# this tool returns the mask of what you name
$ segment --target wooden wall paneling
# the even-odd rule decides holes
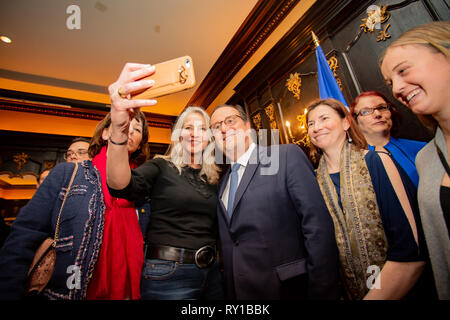
[[[433,20],[448,21],[450,20],[450,2],[447,0],[422,0],[422,1],[430,14],[433,18]]]
[[[23,206],[27,204],[29,200],[9,200],[1,199],[0,197],[0,213],[3,218],[6,218],[5,222],[9,225],[13,222],[19,211]]]
[[[290,131],[296,140],[303,138],[305,132],[301,128],[297,116],[304,114],[305,107],[312,101],[318,98],[318,89],[316,67],[316,60],[314,54],[310,54],[305,58],[301,64],[274,83],[273,91],[274,99],[280,102],[281,108],[283,113],[284,121],[290,121]],[[290,75],[296,73],[300,74],[301,83],[300,92],[300,99],[298,99],[286,88],[286,82]],[[288,130],[283,122],[284,129],[288,132]]]
[[[0,171],[6,171],[17,174],[21,173],[15,169],[17,166],[13,161],[13,156],[23,152],[30,155],[30,162],[37,164],[39,166],[34,165],[30,172],[32,172],[37,176],[45,167],[45,162],[51,161],[56,163],[64,162],[64,154],[74,137],[33,133],[19,132],[13,132],[0,130]],[[167,151],[168,144],[156,143],[149,143],[151,159],[155,154],[163,154]],[[23,167],[25,168],[30,165],[28,163]]]
[[[7,218],[7,223],[12,223],[17,213],[22,206],[26,204],[33,195],[36,189],[36,180],[41,172],[49,165],[53,166],[57,164],[65,161],[63,157],[71,141],[75,137],[67,136],[21,132],[0,130],[0,174],[8,178],[5,183],[3,176],[0,180],[0,211],[2,216]],[[157,154],[165,154],[168,145],[161,143],[149,143],[150,149],[150,157],[152,158]],[[25,164],[19,169],[17,164],[14,160],[14,156],[23,153],[29,156]],[[14,184],[7,183],[12,182],[13,177]],[[19,179],[20,181],[14,181],[15,179]]]
[[[245,100],[248,108],[247,112],[250,114],[254,113],[254,112],[258,111],[259,107],[258,97],[257,96],[255,92],[254,94],[250,96],[246,96]]]
[[[347,12],[353,13],[355,8],[370,1],[349,1],[322,0],[316,2],[299,20],[284,37],[280,40],[276,46],[269,51],[266,55],[255,67],[234,89],[237,92],[247,92],[252,91],[252,87],[258,86],[262,83],[267,82],[272,83],[277,80],[280,76],[286,74],[296,66],[302,63],[305,56],[314,48],[311,37],[311,31],[314,31],[321,40],[325,40],[327,33],[327,23],[342,16],[347,16]]]
[[[291,73],[314,73],[317,69],[316,61],[310,31],[314,30],[321,42],[322,49],[329,59],[331,54],[337,57],[339,66],[337,73],[343,84],[343,93],[349,105],[359,91],[378,90],[392,98],[389,88],[385,85],[378,67],[378,60],[379,56],[392,40],[405,31],[416,25],[434,20],[423,1],[354,1],[333,1],[329,0],[317,2],[258,64],[247,75],[234,89],[237,95],[248,97],[255,95],[255,90],[265,100],[264,86],[267,82],[274,101],[280,101],[284,118],[293,123],[296,117],[309,102],[319,97],[317,81],[317,76],[302,77],[301,100],[296,102],[291,93],[286,93],[285,82]],[[362,19],[367,17],[367,8],[372,4],[388,5],[392,8],[391,17],[382,27],[390,23],[387,31],[392,37],[386,41],[377,42],[377,33],[369,33],[359,32]],[[411,111],[399,103],[395,102],[404,118],[401,137],[408,138],[426,140],[430,139],[430,134]],[[351,47],[347,47],[356,36],[356,40]],[[294,135],[300,134],[292,127]],[[261,100],[260,107],[265,102]],[[353,78],[350,71],[354,71]]]
[[[383,1],[373,3],[394,8],[390,13],[391,17],[382,26],[383,30],[387,24],[391,24],[387,30],[391,37],[385,41],[376,41],[377,35],[379,30],[375,29],[374,33],[366,33],[362,32],[358,40],[350,48],[346,47],[357,33],[363,18],[367,17],[366,9],[360,10],[360,14],[343,26],[334,28],[340,31],[335,33],[330,38],[334,48],[341,52],[346,51],[348,60],[352,67],[362,91],[379,91],[386,95],[396,106],[399,110],[402,116],[403,121],[400,127],[400,137],[427,141],[431,136],[430,132],[423,126],[415,115],[407,108],[393,98],[391,91],[385,84],[378,65],[379,58],[386,47],[395,39],[405,31],[417,25],[433,21],[422,1],[393,1],[383,0]],[[348,86],[351,92],[349,103],[359,94],[353,85]],[[347,83],[351,84],[348,70],[344,72]],[[342,66],[348,67],[340,59]]]

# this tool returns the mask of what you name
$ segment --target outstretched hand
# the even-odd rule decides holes
[[[141,99],[131,100],[131,95],[135,92],[139,92],[144,90],[153,86],[154,82],[153,80],[148,80],[141,79],[152,75],[155,71],[155,67],[148,64],[126,63],[117,81],[110,85],[108,89],[111,101],[111,125],[113,128],[120,128],[123,133],[127,132],[124,128],[128,128],[129,123],[134,116],[135,112],[141,107],[146,106],[151,106],[157,104],[156,100],[150,99]]]

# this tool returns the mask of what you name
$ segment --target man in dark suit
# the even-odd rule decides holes
[[[221,151],[231,162],[230,168],[219,184],[218,219],[224,266],[224,276],[227,299],[338,299],[338,256],[332,221],[322,197],[310,163],[303,151],[295,145],[277,145],[269,147],[258,146],[250,139],[251,127],[248,116],[240,106],[223,105],[215,108],[211,116],[211,126],[216,142],[216,153]]]

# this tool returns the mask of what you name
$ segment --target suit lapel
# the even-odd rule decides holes
[[[231,170],[231,168],[230,167],[227,171],[227,172],[223,178],[219,186],[218,200],[221,213],[224,217],[225,219],[228,223],[230,222],[229,219],[227,211],[222,201],[222,196],[226,187],[229,177]]]

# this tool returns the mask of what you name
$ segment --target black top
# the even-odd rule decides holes
[[[181,176],[175,166],[162,158],[157,158],[146,162],[138,168],[131,170],[131,180],[128,186],[120,191],[109,188],[111,196],[134,200],[149,195],[151,200],[151,207],[150,222],[147,235],[147,243],[163,245],[192,249],[198,249],[206,245],[215,245],[218,237],[217,216],[217,187],[201,180],[199,176],[200,169],[193,169],[189,167],[183,167]]]
[[[447,229],[449,233],[449,238],[450,236],[450,228],[449,230],[450,222],[450,187],[442,186],[441,185],[440,192],[440,198],[441,206],[446,224]]]

